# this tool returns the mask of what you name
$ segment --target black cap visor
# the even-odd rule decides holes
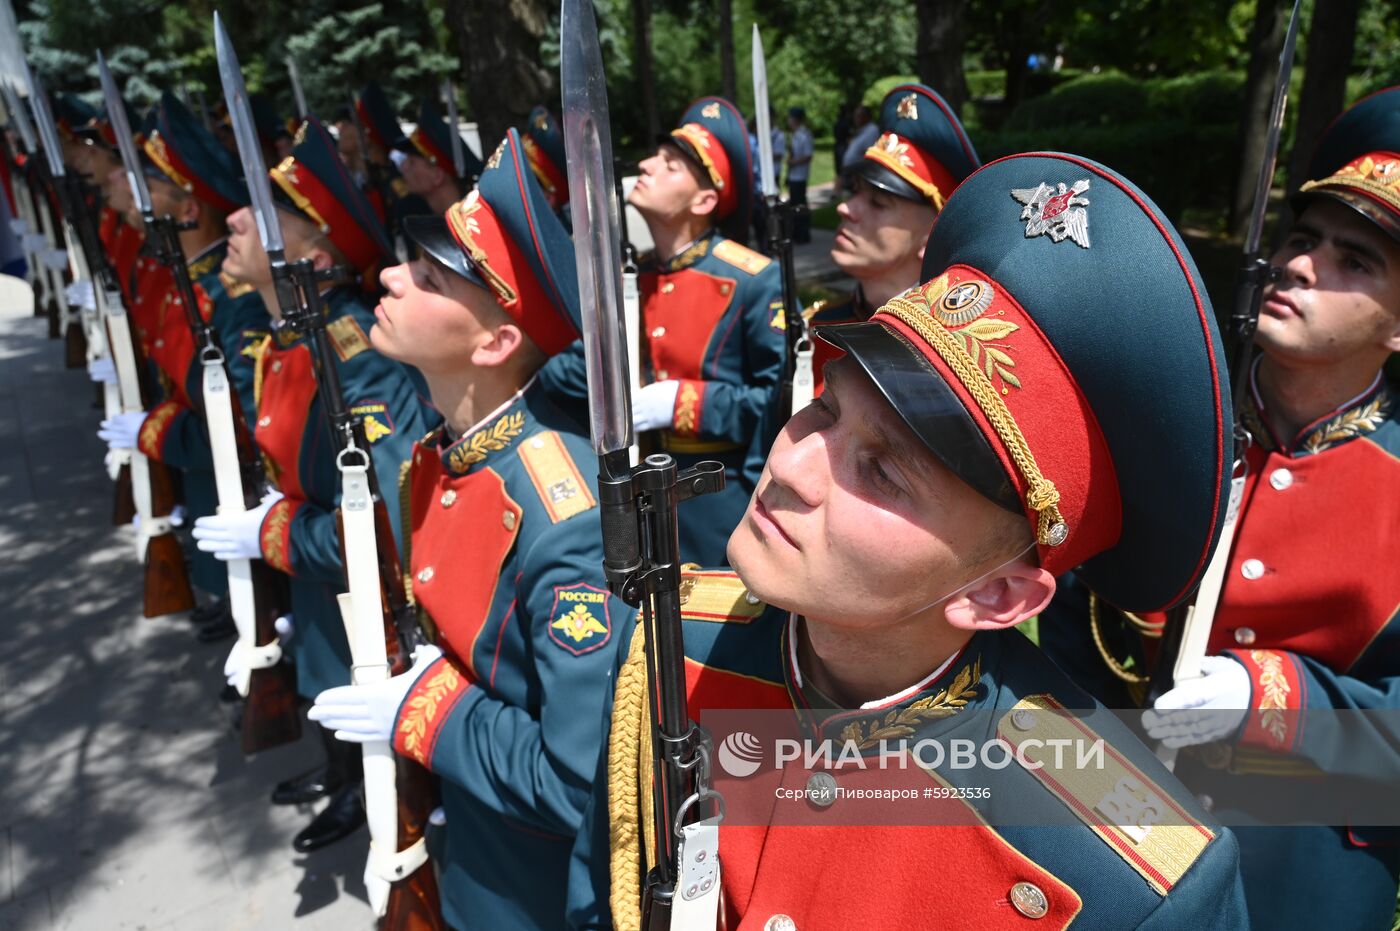
[[[872,186],[896,196],[922,204],[929,204],[928,198],[914,186],[887,167],[871,159],[863,158],[847,171]]]
[[[1345,205],[1376,225],[1396,241],[1400,243],[1400,215],[1363,193],[1342,187],[1325,186],[1315,188],[1295,195],[1290,204],[1296,216],[1301,216],[1308,204],[1324,198]]]
[[[898,333],[875,321],[818,327],[813,332],[828,343],[845,352],[857,362],[911,430],[946,467],[985,498],[1013,513],[1022,514],[1026,508],[1007,476],[1000,459],[959,398],[933,365]]]
[[[436,216],[420,216],[406,217],[403,222],[405,234],[427,255],[476,286],[486,288],[485,282],[467,255],[461,248],[451,231],[445,218]]]

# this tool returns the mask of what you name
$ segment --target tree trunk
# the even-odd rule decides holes
[[[726,99],[737,104],[737,80],[734,49],[733,31],[732,0],[718,0],[718,26],[720,53],[722,96]]]
[[[934,89],[944,98],[955,113],[961,115],[967,94],[967,89],[963,65],[964,32],[963,19],[966,0],[917,0],[918,25],[917,52],[918,73],[921,81]]]
[[[1360,0],[1330,0],[1315,7],[1309,28],[1306,67],[1298,105],[1293,147],[1288,164],[1288,190],[1294,191],[1304,182],[1310,180],[1309,166],[1315,148],[1329,124],[1345,107],[1346,81],[1355,45]]]
[[[489,157],[509,128],[523,126],[532,107],[542,103],[558,107],[557,75],[540,65],[540,44],[556,6],[546,0],[447,0],[447,20],[463,62],[468,96],[479,128],[484,157]]]
[[[1258,0],[1256,16],[1249,40],[1250,54],[1245,90],[1244,108],[1240,120],[1241,159],[1234,189],[1229,225],[1233,235],[1244,235],[1250,219],[1254,198],[1254,192],[1267,135],[1270,103],[1277,74],[1277,63],[1286,33],[1290,8],[1283,0]]]
[[[650,0],[632,0],[634,80],[640,94],[646,135],[639,146],[644,149],[653,145],[660,134],[660,129],[656,103],[653,67]]]

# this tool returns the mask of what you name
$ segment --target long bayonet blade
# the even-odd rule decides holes
[[[300,78],[299,69],[295,60],[292,56],[285,56],[285,63],[291,84],[299,121],[305,121],[309,115],[309,111]]]
[[[466,178],[466,167],[463,146],[459,131],[459,117],[456,100],[455,88],[451,80],[444,80],[441,90],[445,98],[449,128],[451,152],[455,172],[458,178]]]
[[[1269,192],[1272,186],[1286,109],[1288,93],[1299,28],[1301,0],[1295,0],[1284,44],[1280,53],[1279,66],[1270,107],[1270,122],[1259,174],[1256,183],[1254,204],[1245,242],[1246,255],[1256,255],[1260,248]]]
[[[65,176],[62,150],[47,96],[38,78],[34,75],[26,61],[24,71],[28,86],[30,102],[36,124],[51,174],[55,179]]]
[[[770,112],[765,54],[759,29],[755,22],[752,32],[752,61],[755,115],[760,167],[760,183],[763,197],[772,197],[778,194],[773,161],[773,151],[770,120]]]
[[[233,127],[238,149],[262,244],[270,259],[279,261],[285,249],[273,199],[267,170],[258,140],[250,102],[236,52],[217,12],[214,13],[216,55],[227,107]]]
[[[575,249],[580,293],[589,397],[590,428],[594,449],[601,455],[623,451],[633,444],[633,428],[628,383],[628,354],[621,300],[621,262],[606,81],[592,0],[562,0],[561,35],[573,37],[563,44],[561,58],[563,121]]]
[[[13,124],[17,130],[27,154],[32,155],[36,152],[38,145],[33,126],[25,109],[24,103],[17,90],[7,81],[0,80],[0,85],[4,88]]]
[[[144,217],[152,212],[151,198],[135,145],[134,139],[120,95],[103,53],[99,51],[97,55],[100,81],[111,125],[113,130],[135,204]]]

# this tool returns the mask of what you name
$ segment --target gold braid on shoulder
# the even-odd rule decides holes
[[[1097,595],[1090,591],[1089,598],[1089,618],[1092,637],[1099,654],[1112,673],[1121,680],[1132,685],[1142,685],[1148,682],[1150,677],[1128,669],[1124,663],[1116,659],[1107,648],[1102,637],[1099,601]],[[1162,627],[1147,621],[1131,612],[1121,611],[1119,613],[1143,636],[1154,639],[1162,637]]]

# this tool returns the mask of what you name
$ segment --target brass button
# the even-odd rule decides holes
[[[424,584],[428,583],[433,578],[435,573],[433,567],[429,566],[423,568],[416,576],[417,581]]]
[[[797,931],[797,927],[794,920],[785,914],[775,914],[766,921],[763,927],[763,931]]]
[[[457,493],[452,489],[447,489],[441,496],[440,501],[442,508],[449,508],[454,504],[457,499]]]
[[[651,331],[651,338],[658,339],[664,336],[666,332],[666,328],[663,326],[658,326]]]
[[[666,282],[660,287],[661,293],[668,294],[672,293],[675,289],[675,284],[672,282]]]
[[[271,421],[271,417],[266,415],[258,419],[257,424],[260,427],[265,427],[269,425]]]
[[[721,285],[720,290],[721,295],[727,296],[731,290],[731,285],[727,284]]]
[[[532,439],[530,444],[533,449],[542,449],[544,446],[544,440],[538,436]]]
[[[1043,891],[1033,884],[1028,882],[1017,882],[1010,890],[1009,897],[1012,904],[1020,913],[1029,918],[1036,919],[1043,918],[1048,912],[1048,901]]]
[[[182,300],[180,297],[176,297],[172,302],[176,305],[180,305],[182,304]]]
[[[279,359],[272,362],[271,368],[272,372],[277,373],[281,371],[282,367],[282,363]]]
[[[507,510],[503,514],[503,525],[508,530],[512,530],[516,527],[517,518],[516,514],[512,511]]]
[[[163,339],[159,338],[154,341],[155,348],[163,348],[164,344]]]
[[[664,381],[669,379],[669,373],[665,370],[660,370],[656,373],[658,381]]]
[[[1022,731],[1030,731],[1035,725],[1035,714],[1028,709],[1022,708],[1013,712],[1011,716],[1011,722],[1013,726]]]
[[[821,809],[829,808],[836,800],[837,781],[830,773],[822,771],[812,773],[807,783],[807,800],[814,806]]]
[[[1243,562],[1241,566],[1241,573],[1246,580],[1258,580],[1265,572],[1265,567],[1262,561],[1258,559],[1248,559]]]
[[[1289,469],[1281,467],[1273,471],[1270,475],[1269,480],[1271,485],[1275,490],[1282,491],[1287,489],[1292,486],[1294,479],[1292,472]]]
[[[1250,646],[1254,644],[1257,638],[1256,633],[1252,628],[1246,627],[1239,627],[1234,632],[1234,638],[1237,643],[1242,646]]]
[[[746,602],[751,605],[756,605],[760,603],[761,599],[750,591],[746,589],[744,593],[744,597]]]

